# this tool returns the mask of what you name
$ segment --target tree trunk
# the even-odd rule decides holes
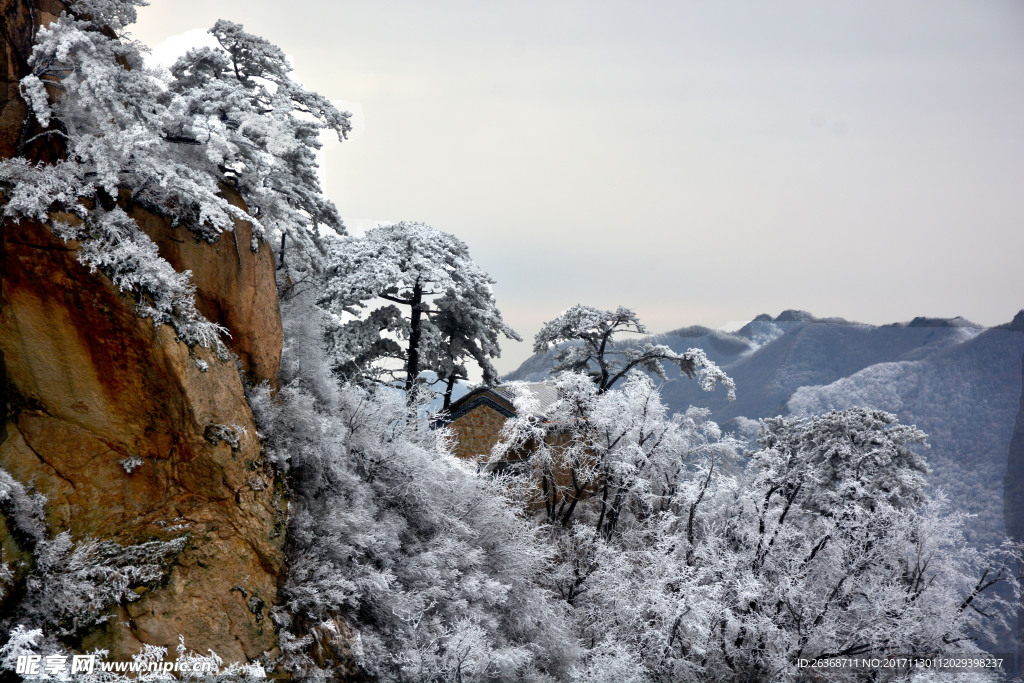
[[[414,286],[411,302],[411,315],[409,344],[407,358],[405,390],[407,394],[407,400],[412,400],[412,390],[417,380],[420,371],[419,362],[419,345],[421,340],[422,314],[421,308],[423,296],[423,288],[418,279]]]
[[[442,409],[447,411],[450,406],[453,391],[456,380],[456,375],[454,371],[448,378],[445,391]]]

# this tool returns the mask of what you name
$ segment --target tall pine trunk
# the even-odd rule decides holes
[[[442,410],[446,410],[450,407],[454,386],[456,382],[456,374],[454,371],[448,376],[443,403]]]
[[[413,396],[412,390],[415,385],[420,371],[419,348],[421,339],[423,287],[418,279],[414,286],[411,301],[411,316],[409,344],[407,358],[405,390],[407,395],[407,401],[411,401]]]

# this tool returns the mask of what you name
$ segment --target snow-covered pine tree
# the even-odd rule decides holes
[[[323,257],[326,251],[320,229],[328,230],[327,234],[344,234],[344,226],[333,203],[323,195],[317,174],[316,152],[321,148],[321,133],[331,132],[343,141],[351,129],[349,113],[338,111],[327,98],[303,88],[292,76],[292,69],[281,49],[264,39],[243,30],[243,26],[221,19],[209,30],[219,43],[219,48],[204,47],[191,50],[172,65],[168,96],[164,96],[169,106],[180,107],[183,113],[165,135],[171,140],[200,147],[208,163],[212,163],[225,182],[240,191],[250,210],[267,229],[267,237],[278,250],[279,268],[286,268],[292,284],[312,277],[324,267]]]
[[[165,216],[208,242],[233,229],[235,219],[248,220],[254,227],[253,250],[266,238],[287,235],[306,248],[297,263],[317,262],[319,225],[343,229],[332,204],[323,197],[315,171],[320,131],[331,129],[342,139],[349,129],[348,114],[336,110],[324,97],[308,92],[291,79],[285,55],[270,43],[244,32],[240,26],[220,21],[212,30],[223,48],[193,51],[175,65],[173,78],[145,67],[139,46],[124,30],[135,18],[136,0],[75,0],[55,23],[40,29],[29,63],[33,71],[21,81],[21,94],[29,106],[39,132],[20,141],[20,156],[0,162],[0,184],[5,218],[49,221],[60,238],[81,242],[80,262],[107,275],[123,291],[136,296],[139,315],[173,325],[182,341],[204,345],[214,344],[222,330],[197,313],[189,273],[177,273],[158,253],[155,245],[124,210],[135,205]],[[25,158],[35,141],[52,138],[60,141],[61,157],[52,163]],[[225,198],[224,186],[234,188],[251,207],[248,213]]]
[[[706,391],[719,382],[728,389],[730,397],[734,396],[735,388],[733,383],[706,355],[701,349],[689,349],[680,355],[667,346],[645,343],[640,348],[628,347],[618,349],[615,336],[624,333],[646,333],[647,329],[634,311],[620,306],[615,312],[577,304],[543,326],[534,341],[534,353],[544,353],[552,348],[556,349],[556,362],[549,372],[553,374],[566,371],[588,374],[601,392],[605,392],[635,369],[652,373],[667,381],[664,367],[666,363],[675,365],[690,378],[697,377]]]
[[[328,286],[319,303],[336,313],[353,316],[331,332],[341,374],[354,379],[383,372],[400,381],[409,395],[424,371],[434,371],[444,386],[447,407],[455,379],[466,377],[465,360],[472,359],[482,368],[485,382],[495,382],[498,376],[490,359],[500,356],[499,335],[516,340],[522,340],[502,319],[491,290],[492,280],[471,260],[466,244],[452,235],[422,223],[404,222],[372,228],[363,238],[351,238],[340,245],[329,270]],[[366,314],[362,311],[375,301],[387,302]],[[382,366],[380,361],[398,361],[400,368]]]

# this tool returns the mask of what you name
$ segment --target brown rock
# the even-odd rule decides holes
[[[175,227],[164,217],[137,208],[130,211],[132,216],[157,244],[161,255],[178,271],[191,270],[197,290],[197,307],[205,317],[226,327],[230,332],[229,345],[238,356],[250,381],[268,381],[276,389],[282,342],[282,326],[277,302],[274,258],[268,244],[256,252],[251,251],[252,229],[248,222],[236,220],[234,233],[226,234],[214,245],[200,241],[185,227]],[[27,109],[19,94],[19,80],[30,72],[27,60],[31,53],[35,27],[48,24],[60,16],[65,6],[58,0],[0,0],[0,34],[4,39],[0,58],[0,159],[17,156],[20,142],[36,130],[23,130]],[[34,159],[54,160],[59,155],[58,150],[40,147],[41,141],[30,150],[20,150]],[[234,205],[245,208],[241,197],[229,187],[223,186],[222,193]]]
[[[180,633],[191,650],[214,650],[227,661],[250,660],[276,648],[277,638],[266,612],[278,602],[278,585],[284,570],[284,516],[280,488],[265,463],[234,361],[219,359],[212,350],[186,347],[170,329],[136,317],[133,301],[116,290],[105,276],[90,272],[75,260],[75,245],[62,243],[44,224],[3,220],[0,235],[0,467],[47,495],[46,518],[51,536],[68,529],[76,541],[88,537],[128,544],[188,535],[188,543],[173,561],[166,580],[134,602],[118,607],[113,619],[100,630],[85,635],[81,648],[104,647],[114,659],[126,658],[146,643],[175,648]],[[271,250],[249,251],[249,227],[242,222],[216,245],[195,244],[186,230],[173,231],[162,218],[136,211],[175,267],[192,270],[199,290],[199,309],[231,330],[233,347],[254,379],[275,380],[282,343]],[[0,159],[16,153],[26,110],[18,95],[17,80],[25,74],[35,28],[54,19],[64,7],[55,0],[0,0]],[[5,560],[28,557],[0,514],[0,544]],[[129,473],[121,461],[142,461]]]
[[[311,637],[310,657],[320,670],[334,672],[342,680],[352,683],[368,682],[373,680],[358,666],[351,648],[352,638],[351,631],[343,618],[337,616],[315,623],[297,623],[298,632]]]
[[[277,299],[274,258],[271,248],[264,242],[257,253],[251,250],[252,226],[246,221],[236,220],[234,232],[223,234],[217,242],[209,244],[185,228],[173,227],[168,219],[135,207],[129,213],[158,246],[161,254],[179,273],[189,269],[197,289],[196,298],[197,308],[207,319],[225,326],[230,332],[229,345],[238,356],[250,382],[268,381],[276,390],[283,338],[282,324]],[[222,186],[222,193],[234,205],[244,208],[244,204],[235,190]]]
[[[110,649],[112,658],[136,652],[142,642],[174,647],[180,633],[197,652],[212,649],[229,661],[251,659],[276,646],[276,637],[265,611],[277,603],[277,585],[283,571],[283,509],[273,476],[265,470],[254,424],[235,365],[206,349],[191,349],[176,339],[171,329],[136,317],[132,304],[101,275],[93,274],[74,260],[74,252],[38,223],[5,224],[6,241],[0,345],[6,367],[5,383],[10,404],[0,451],[0,465],[22,483],[31,483],[47,496],[47,522],[53,534],[69,529],[76,540],[89,537],[131,544],[188,533],[190,542],[175,561],[167,584],[121,610],[120,618],[86,639],[85,646]],[[237,446],[208,437],[211,424],[238,436]],[[121,462],[136,457],[143,463],[129,474]],[[206,361],[209,371],[201,372],[195,361]]]

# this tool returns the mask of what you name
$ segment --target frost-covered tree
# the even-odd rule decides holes
[[[185,545],[186,537],[163,541],[155,540],[125,547],[109,540],[102,541],[86,538],[75,541],[67,530],[47,539],[42,517],[41,499],[21,499],[18,505],[13,516],[8,516],[8,510],[0,509],[5,520],[14,520],[13,535],[31,560],[19,556],[15,575],[0,564],[0,579],[6,575],[7,586],[0,580],[0,588],[13,588],[11,597],[0,591],[0,644],[5,642],[4,636],[20,627],[38,629],[55,648],[60,641],[74,640],[114,617],[113,608],[140,599],[139,587],[154,587],[165,577],[169,564]],[[0,469],[0,486],[8,475]]]
[[[699,411],[671,417],[651,379],[640,372],[631,373],[621,388],[601,392],[589,377],[576,373],[563,373],[554,382],[559,399],[540,412],[531,393],[522,391],[516,401],[517,415],[505,422],[501,438],[490,456],[492,463],[509,463],[539,485],[546,518],[567,527],[577,520],[594,527],[604,538],[611,538],[621,526],[622,518],[643,519],[658,510],[671,487],[677,485],[696,446],[719,439],[718,428]]]
[[[473,360],[481,370],[483,382],[488,385],[498,383],[500,376],[490,359],[500,357],[499,334],[516,341],[522,341],[521,337],[504,322],[495,304],[491,288],[492,282],[488,277],[467,277],[466,290],[451,289],[433,303],[435,314],[432,321],[439,333],[439,345],[430,349],[432,355],[427,360],[427,366],[433,369],[442,385],[442,409],[449,409],[455,384],[459,380],[467,380],[469,376],[466,361]]]
[[[748,477],[736,496],[737,509],[722,535],[732,549],[731,567],[721,572],[728,607],[716,622],[707,642],[716,665],[765,677],[792,670],[797,660],[881,653],[977,652],[971,634],[985,633],[995,619],[1004,619],[1009,605],[992,588],[1005,583],[1019,596],[1018,579],[1012,566],[1019,561],[1019,549],[1009,547],[980,551],[964,542],[965,516],[950,512],[941,496],[929,497],[925,484],[926,462],[912,450],[925,439],[919,430],[899,424],[892,414],[863,409],[853,409],[804,419],[774,419],[761,422],[760,449],[753,454]]]
[[[482,368],[485,382],[494,382],[498,375],[490,360],[500,355],[499,336],[522,340],[502,319],[491,290],[492,280],[470,259],[465,242],[422,223],[403,222],[374,228],[362,238],[348,240],[341,245],[330,268],[328,286],[319,302],[338,314],[347,314],[355,318],[345,322],[332,334],[342,374],[353,378],[368,373],[372,365],[385,359],[400,362],[400,370],[391,372],[410,394],[422,371],[434,371],[445,386],[446,408],[456,379],[466,377],[465,360],[472,359]],[[366,314],[362,311],[375,301],[386,302]]]
[[[797,662],[832,657],[979,653],[972,638],[1006,615],[1013,605],[992,589],[1004,583],[1018,599],[1020,550],[1010,545],[985,551],[973,548],[964,541],[965,516],[950,511],[940,495],[930,498],[924,486],[925,463],[912,449],[924,436],[886,413],[857,409],[800,420],[763,421],[760,442],[745,471],[731,472],[724,459],[709,454],[693,459],[659,512],[630,525],[610,541],[579,525],[569,535],[587,573],[575,597],[575,614],[582,638],[592,644],[577,671],[581,678],[603,679],[616,671],[633,671],[637,680],[803,680],[809,675]],[[829,680],[868,680],[878,671],[829,670]]]
[[[290,474],[289,571],[283,591],[285,606],[276,615],[288,669],[304,677],[329,676],[328,664],[318,653],[318,633],[329,639],[347,628],[349,649],[356,666],[380,680],[423,680],[440,681],[564,679],[577,647],[557,601],[542,584],[551,556],[536,527],[526,522],[502,482],[480,474],[452,455],[446,431],[430,429],[417,404],[410,407],[401,392],[390,387],[341,384],[330,373],[323,331],[330,317],[305,296],[284,302],[285,345],[280,390],[273,397],[265,386],[251,400],[270,459]]]
[[[703,389],[711,392],[719,382],[734,396],[734,382],[698,348],[679,355],[667,347],[647,344],[640,348],[616,348],[615,333],[626,331],[645,332],[635,313],[621,306],[615,313],[577,305],[555,320],[545,324],[536,337],[535,352],[544,352],[552,345],[557,346],[555,387],[560,398],[540,412],[527,391],[518,398],[516,416],[505,423],[502,436],[491,455],[492,462],[511,463],[526,458],[516,467],[530,471],[530,476],[540,482],[547,519],[569,527],[581,501],[591,495],[599,502],[594,523],[599,533],[610,539],[626,509],[651,509],[650,494],[663,483],[658,469],[683,457],[687,449],[676,422],[684,417],[670,417],[653,382],[642,370],[666,379],[663,363],[673,363],[690,377],[697,377]],[[621,391],[612,387],[625,378]]]
[[[730,397],[734,396],[734,384],[706,355],[701,349],[690,349],[680,355],[667,346],[645,343],[639,348],[617,344],[615,336],[624,333],[646,333],[647,329],[632,310],[620,306],[616,311],[608,311],[577,304],[555,319],[545,324],[535,337],[534,353],[545,353],[552,347],[556,348],[555,363],[550,372],[554,374],[565,370],[589,375],[602,393],[629,374],[634,369],[647,371],[667,380],[664,365],[668,363],[676,366],[689,377],[697,377],[704,389],[712,387],[719,381],[728,389]]]
[[[650,377],[636,372],[603,393],[590,377],[566,372],[555,379],[561,399],[542,410],[523,391],[491,462],[518,463],[539,496],[557,560],[545,579],[563,601],[584,649],[573,670],[574,679],[650,681],[803,680],[808,672],[797,662],[832,657],[980,653],[974,639],[1010,615],[1019,596],[1021,549],[1011,545],[979,551],[964,540],[967,516],[950,511],[941,494],[928,495],[926,461],[916,451],[925,435],[883,412],[858,409],[805,418],[762,420],[758,449],[743,458],[736,443],[721,434],[704,410],[669,416]],[[872,673],[843,671],[846,680],[863,680]]]
[[[175,142],[198,145],[226,182],[239,190],[250,209],[271,233],[267,236],[278,246],[279,266],[293,265],[293,277],[309,277],[308,268],[321,269],[324,250],[319,230],[322,226],[342,234],[345,229],[334,205],[322,193],[317,173],[316,151],[321,148],[320,133],[330,131],[343,141],[351,129],[349,113],[338,111],[324,96],[305,90],[293,77],[286,55],[269,41],[244,31],[240,25],[220,19],[210,31],[220,48],[205,47],[191,50],[171,67],[172,78],[165,99],[170,106],[184,109],[166,135]],[[297,247],[288,251],[289,238]]]
[[[27,581],[27,594],[22,603],[24,607],[21,619],[44,626],[50,635],[63,636],[80,635],[111,618],[110,608],[117,604],[124,604],[138,600],[140,596],[134,589],[154,585],[164,578],[168,563],[184,546],[187,539],[183,536],[171,541],[153,541],[125,547],[111,541],[82,540],[75,544],[69,532],[64,531],[51,540],[40,542],[35,550],[36,568]]]
[[[20,93],[31,109],[19,146],[19,156],[0,163],[0,187],[5,218],[49,221],[59,237],[80,242],[79,261],[108,275],[120,289],[136,297],[139,315],[173,325],[184,342],[210,345],[222,331],[196,311],[189,273],[178,273],[159,256],[155,245],[128,214],[136,206],[164,215],[208,242],[233,229],[235,220],[249,220],[254,226],[253,250],[272,232],[290,235],[297,241],[316,242],[318,224],[341,227],[331,204],[323,198],[314,170],[320,130],[332,129],[342,138],[348,129],[348,115],[336,111],[324,98],[307,92],[291,80],[285,57],[277,48],[229,23],[218,23],[213,30],[224,49],[191,53],[175,66],[173,77],[145,68],[140,46],[129,38],[124,28],[134,20],[137,0],[76,0],[56,22],[39,30],[29,64],[33,71],[20,82]],[[233,187],[252,208],[249,213],[227,199],[226,187]],[[36,146],[43,140],[55,141],[49,157],[36,155]]]
[[[45,498],[42,494],[29,492],[24,485],[17,481],[4,469],[0,467],[0,516],[14,544],[7,544],[7,550],[0,546],[0,614],[11,609],[6,601],[15,590],[19,577],[26,569],[15,557],[11,557],[10,548],[19,546],[29,550],[35,549],[46,537],[45,513],[44,508]]]

